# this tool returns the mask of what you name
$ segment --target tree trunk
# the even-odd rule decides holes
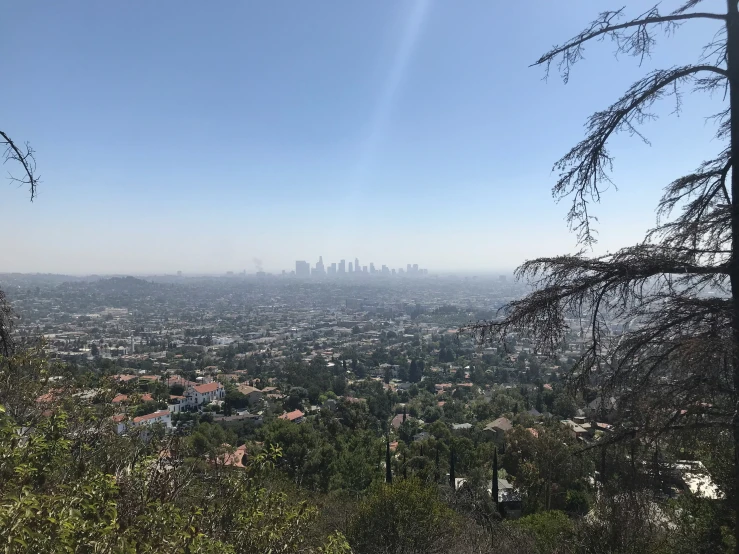
[[[739,12],[737,8],[737,0],[728,0],[727,29],[727,68],[730,90],[730,127],[731,181],[731,209],[732,255],[730,265],[730,278],[733,310],[732,317],[732,355],[735,410],[733,418],[734,452],[734,490],[732,494],[731,503],[735,519],[735,552],[739,554],[739,405],[736,398],[739,391],[739,259],[737,255],[739,251]],[[738,114],[737,120],[733,117]]]

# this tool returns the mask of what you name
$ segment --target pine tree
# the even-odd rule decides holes
[[[684,0],[672,12],[662,13],[658,4],[646,9],[633,2],[641,14],[625,19],[625,9],[601,12],[583,31],[541,56],[534,65],[559,68],[566,83],[573,65],[584,59],[584,49],[594,42],[609,40],[617,53],[647,60],[658,43],[657,32],[668,31],[670,35],[695,21],[714,30],[705,46],[683,64],[652,70],[632,84],[613,104],[595,112],[586,123],[586,136],[555,164],[556,181],[552,191],[556,200],[571,199],[568,223],[585,249],[578,253],[526,261],[517,271],[517,276],[528,281],[534,291],[504,308],[504,318],[476,327],[481,337],[505,341],[512,331],[524,331],[539,353],[559,352],[569,333],[568,320],[579,320],[587,331],[580,356],[567,375],[571,384],[581,389],[596,381],[601,398],[614,397],[618,407],[613,430],[600,446],[615,445],[634,436],[666,440],[670,434],[725,432],[733,439],[733,490],[726,493],[735,516],[735,551],[739,553],[739,305],[739,1],[711,4],[715,11],[696,11],[699,0]],[[684,92],[717,94],[722,103],[710,120],[716,124],[716,153],[689,172],[666,184],[657,207],[658,221],[642,240],[611,253],[592,257],[586,252],[595,242],[593,206],[600,201],[605,190],[614,188],[611,172],[614,157],[609,149],[613,138],[621,132],[647,141],[639,126],[655,119],[657,102],[672,96],[679,112]],[[639,322],[615,336],[609,328],[610,321]],[[601,462],[602,479],[612,462],[604,455]]]

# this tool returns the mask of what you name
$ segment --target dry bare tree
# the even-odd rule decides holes
[[[682,95],[687,92],[724,94],[724,105],[719,113],[707,114],[716,125],[717,154],[694,171],[667,184],[657,210],[657,224],[640,243],[603,256],[588,256],[585,250],[576,254],[530,260],[517,269],[517,276],[533,284],[533,292],[507,306],[499,319],[471,326],[482,340],[503,339],[512,331],[527,333],[542,351],[556,352],[568,332],[580,326],[587,345],[569,376],[573,385],[597,385],[603,397],[616,397],[620,424],[613,440],[627,439],[652,440],[674,431],[698,433],[708,428],[731,434],[735,446],[733,490],[727,491],[735,517],[739,517],[739,262],[739,160],[739,0],[727,0],[725,12],[701,11],[703,0],[689,0],[671,13],[660,12],[658,4],[634,18],[626,18],[624,9],[603,12],[581,33],[543,55],[533,65],[558,70],[566,83],[573,65],[582,60],[585,45],[610,38],[617,53],[643,59],[651,54],[661,33],[675,34],[681,25],[697,20],[715,22],[716,34],[698,55],[696,63],[652,71],[633,84],[615,103],[593,114],[587,121],[585,138],[554,164],[558,177],[553,189],[554,198],[571,200],[567,221],[585,249],[595,242],[591,208],[611,182],[612,157],[607,147],[612,136],[625,132],[647,142],[639,125],[656,117],[653,108],[658,101],[673,98],[679,112]],[[609,322],[625,323],[623,334],[610,332]],[[739,524],[734,528],[739,539]]]
[[[36,164],[34,151],[28,143],[20,145],[15,142],[4,132],[0,130],[0,145],[3,149],[3,163],[21,167],[19,171],[10,171],[8,177],[11,182],[19,185],[29,187],[31,202],[35,198],[39,179],[36,173]],[[13,313],[3,292],[0,290],[0,355],[9,356],[12,347],[11,332],[12,334]]]

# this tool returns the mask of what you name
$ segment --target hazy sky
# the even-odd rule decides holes
[[[291,269],[296,259],[336,261],[341,258],[397,267],[410,262],[433,269],[478,270],[512,267],[527,258],[571,251],[577,246],[564,221],[568,205],[551,200],[552,164],[583,136],[585,117],[615,100],[632,81],[647,70],[697,61],[700,45],[718,29],[718,23],[688,23],[640,67],[632,58],[615,59],[609,42],[591,46],[565,86],[556,75],[544,83],[542,69],[528,67],[543,51],[575,34],[603,9],[623,3],[586,0],[500,2],[488,0],[258,1],[202,2],[159,0],[155,2],[10,2],[3,5],[0,24],[1,130],[35,147],[42,181],[38,198],[32,205],[25,190],[1,184],[0,271],[110,273],[254,271],[255,257],[269,270]],[[706,120],[722,98],[685,97],[682,116],[665,118],[644,128],[652,147],[625,136],[612,142],[619,192],[608,193],[595,213],[601,220],[599,250],[609,250],[637,241],[655,221],[654,206],[662,186],[720,149]],[[708,2],[701,9],[722,8],[723,2]],[[634,0],[632,9],[642,11],[647,2]],[[660,111],[667,115],[675,106],[669,100]]]

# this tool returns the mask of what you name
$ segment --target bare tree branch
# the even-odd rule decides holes
[[[0,131],[0,144],[5,145],[4,159],[3,164],[9,161],[19,163],[23,170],[23,177],[16,177],[11,173],[9,177],[11,181],[24,185],[28,185],[32,202],[36,196],[36,192],[37,186],[40,181],[36,173],[36,164],[33,150],[27,142],[22,150],[6,133]]]
[[[656,40],[648,32],[648,27],[657,25],[661,26],[668,24],[667,31],[673,26],[687,20],[698,19],[708,19],[722,21],[726,21],[726,15],[706,12],[685,13],[689,5],[696,5],[690,2],[671,14],[666,16],[661,15],[656,5],[632,20],[622,23],[614,23],[623,16],[624,8],[614,11],[605,11],[586,29],[575,37],[562,45],[556,46],[539,58],[532,66],[545,65],[547,74],[551,63],[558,57],[562,57],[559,68],[566,83],[569,78],[569,72],[572,65],[583,58],[583,45],[589,41],[609,36],[617,43],[617,51],[642,58],[649,55]],[[637,29],[632,33],[627,35],[622,32],[633,27]]]

